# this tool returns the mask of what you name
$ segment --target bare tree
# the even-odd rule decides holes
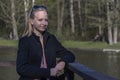
[[[24,0],[24,6],[25,18],[25,26],[27,26],[28,14],[29,1],[30,0]]]
[[[118,22],[119,24],[118,20],[119,20],[118,16],[119,12],[118,14],[119,3],[118,0],[113,0],[114,2],[114,7],[113,5],[114,9],[114,14],[113,25],[114,23],[113,27],[114,25],[113,30],[113,43],[116,44],[117,44],[118,31]]]
[[[109,45],[112,45],[113,43],[113,41],[112,36],[113,38],[112,33],[112,23],[111,16],[112,18],[112,13],[111,9],[113,9],[109,6],[111,6],[111,0],[109,3],[109,0],[107,0],[107,18],[108,30],[108,37]]]
[[[99,0],[98,3],[98,9],[99,13],[98,11],[99,17],[99,21],[98,19],[99,23],[99,27],[98,25],[99,29],[99,34],[100,34],[104,33],[102,31],[102,26],[101,22],[102,24],[101,12],[102,12],[101,7],[101,1]]]
[[[107,1],[107,12],[108,26],[108,37],[109,43],[110,45],[118,43],[117,42],[118,28],[118,9],[119,5],[118,0],[109,0],[111,1]]]
[[[35,2],[35,0],[32,0],[32,6],[34,6]]]
[[[75,33],[75,26],[74,19],[74,15],[73,4],[73,0],[70,0],[70,10],[71,22],[71,29],[72,33]]]
[[[0,0],[0,2],[1,12],[2,16],[0,16],[0,19],[3,20],[5,20],[3,21],[9,24],[11,24],[11,20],[10,22],[11,18],[11,13],[10,15],[11,12],[10,5],[7,4]]]
[[[21,18],[22,17],[24,16],[21,14],[19,14],[19,16],[15,14],[22,13],[22,9],[21,8],[23,4],[21,0],[10,0],[10,2],[9,4],[7,0],[0,0],[1,14],[3,16],[0,16],[0,19],[4,20],[4,21],[7,25],[8,27],[9,25],[12,30],[10,33],[12,32],[13,36],[13,39],[17,40],[18,38],[18,33],[17,28],[20,20],[21,21],[22,21]],[[16,6],[17,4],[17,8]]]
[[[83,38],[83,33],[84,33],[82,25],[82,20],[81,9],[82,9],[81,6],[81,0],[77,0],[78,4],[78,8],[79,18],[80,22],[79,20],[81,31],[81,35]]]
[[[88,10],[87,5],[88,7],[88,1],[87,0],[83,0],[84,4],[84,14],[83,18],[84,18],[82,30],[83,30],[82,36],[85,37],[86,27],[87,29],[87,24],[85,23],[88,23],[87,17],[88,15]]]
[[[66,0],[62,0],[61,3],[62,1],[62,5],[60,6],[60,0],[57,0],[57,10],[58,22],[57,31],[57,35],[59,35],[59,37],[62,32],[63,21],[64,11],[64,1]]]
[[[19,40],[18,39],[17,26],[17,25],[15,17],[15,4],[14,0],[11,0],[11,13],[12,21],[13,31],[13,35],[15,40]]]

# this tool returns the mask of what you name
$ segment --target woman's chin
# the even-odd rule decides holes
[[[47,30],[45,29],[40,29],[39,32],[43,32]]]

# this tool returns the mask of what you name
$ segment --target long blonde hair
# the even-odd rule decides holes
[[[36,5],[35,6],[34,5],[28,15],[28,17],[27,26],[26,26],[22,36],[30,36],[32,34],[33,28],[31,21],[33,18],[34,20],[34,16],[35,12],[40,11],[46,11],[48,14],[47,8],[45,6],[41,5],[42,6]]]

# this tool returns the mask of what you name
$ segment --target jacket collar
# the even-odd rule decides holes
[[[45,47],[48,39],[50,35],[50,33],[46,31],[43,33],[44,46]],[[37,42],[39,42],[40,44],[39,36],[38,36],[34,33],[32,33],[31,37],[32,35],[34,39],[35,38]]]

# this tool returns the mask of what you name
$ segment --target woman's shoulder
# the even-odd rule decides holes
[[[23,36],[19,38],[19,41],[26,41],[27,42],[29,38],[29,36]]]
[[[49,32],[49,36],[51,40],[55,43],[57,42],[58,44],[59,41],[55,35],[50,33]]]
[[[29,37],[27,36],[23,36],[19,38],[19,45],[22,46],[27,46],[28,48],[29,42]]]
[[[57,39],[55,35],[50,33],[49,34],[49,35],[51,39],[55,39],[56,40]]]
[[[23,40],[28,38],[28,36],[22,36],[18,39],[21,40]]]
[[[47,31],[45,32],[45,36],[49,36],[51,38],[55,38],[55,35]]]

